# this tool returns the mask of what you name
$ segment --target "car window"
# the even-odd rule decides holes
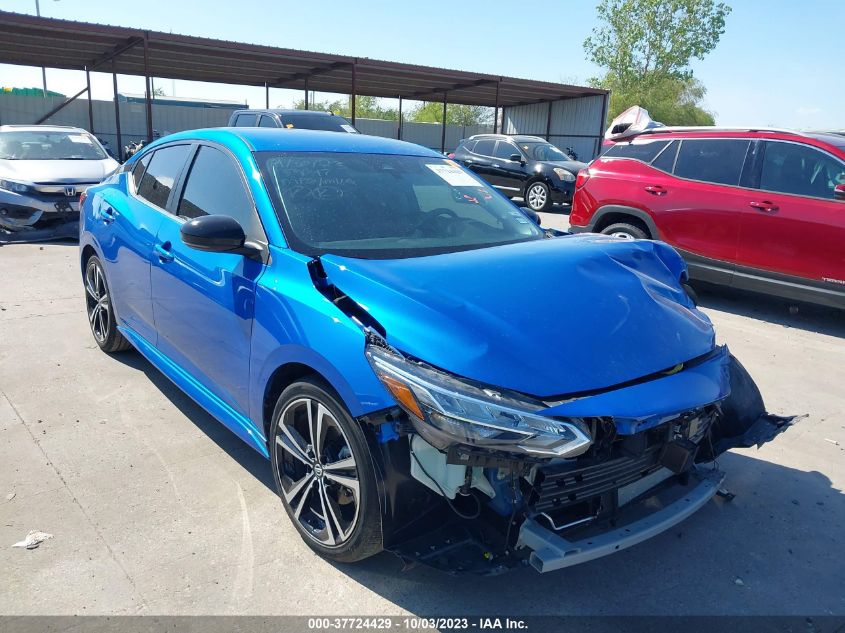
[[[416,257],[544,238],[543,232],[518,209],[479,178],[450,161],[434,156],[413,156],[319,152],[256,152],[261,170],[289,243],[299,252],[314,255],[329,253],[371,259]]]
[[[181,171],[190,149],[190,145],[176,145],[162,148],[155,151],[137,189],[138,195],[155,205],[164,209],[173,186]]]
[[[679,145],[679,141],[674,140],[663,150],[657,156],[651,163],[654,168],[670,173],[673,171]]]
[[[259,127],[266,127],[277,128],[278,126],[275,120],[271,117],[263,114],[260,118]]]
[[[476,147],[477,141],[469,141],[462,143],[460,149],[462,149],[468,151],[474,151],[474,149],[475,145]]]
[[[493,156],[494,148],[496,141],[491,139],[482,139],[477,142],[473,151],[474,153],[486,156]]]
[[[549,161],[568,161],[573,160],[573,158],[552,144],[547,142],[523,142],[519,144],[523,150],[530,157],[536,160]]]
[[[253,113],[244,113],[240,114],[236,117],[235,126],[242,127],[253,127],[256,125],[256,121],[257,115]]]
[[[749,140],[735,139],[684,139],[681,143],[675,166],[674,174],[679,177],[719,184],[737,186],[739,182],[745,158],[750,142]]]
[[[760,188],[769,191],[828,199],[833,199],[835,185],[845,183],[845,164],[824,152],[808,146],[793,143],[766,141],[761,169]]]
[[[141,180],[148,165],[152,154],[148,153],[140,158],[133,167],[131,174],[132,183],[136,192],[139,189]]]
[[[504,141],[498,141],[495,151],[494,156],[505,160],[509,160],[511,155],[516,154],[520,154],[519,150],[511,143]]]
[[[340,132],[347,133],[357,133],[357,130],[343,117],[336,115],[327,115],[321,112],[315,112],[301,111],[299,112],[286,112],[281,115],[282,125],[286,128],[319,130]]]
[[[106,159],[107,155],[96,138],[84,130],[58,131],[26,130],[13,130],[0,133],[0,159],[7,160],[101,160]]]
[[[178,215],[189,218],[194,218],[206,215],[225,215],[236,219],[242,226],[248,240],[266,241],[250,195],[246,189],[239,169],[231,158],[219,150],[208,146],[202,146],[197,153],[187,179],[178,208]]]
[[[649,163],[669,144],[669,140],[658,140],[648,139],[628,142],[619,142],[614,144],[604,153],[604,157],[623,158],[629,158]]]

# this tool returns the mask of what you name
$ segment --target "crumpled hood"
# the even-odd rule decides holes
[[[710,320],[694,307],[678,282],[686,267],[677,252],[662,242],[621,240],[597,235],[568,236],[443,255],[395,260],[366,260],[327,255],[320,258],[330,282],[363,307],[385,328],[388,341],[400,350],[449,372],[488,384],[541,397],[557,396],[604,388],[662,371],[711,351],[716,344]]]
[[[101,160],[0,160],[0,177],[41,184],[52,183],[66,184],[81,183],[99,183],[120,165],[114,159],[108,158]]]
[[[589,166],[585,163],[580,161],[544,161],[544,163],[548,164],[555,167],[560,167],[570,172],[575,176],[581,169],[585,169]]]

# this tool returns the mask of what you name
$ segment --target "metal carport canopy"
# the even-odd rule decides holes
[[[607,91],[599,89],[339,55],[327,54],[98,24],[39,17],[0,10],[0,63],[68,69],[113,72],[121,74],[242,85],[267,86],[277,88],[307,89],[323,92],[436,101],[447,99],[449,103],[504,107],[594,95],[606,95]]]

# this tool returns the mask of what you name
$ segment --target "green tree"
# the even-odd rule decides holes
[[[458,104],[447,104],[447,124],[467,126],[492,123],[492,111],[489,107]],[[408,119],[415,122],[429,122],[442,123],[443,107],[442,102],[424,102],[409,112]]]
[[[583,44],[589,59],[606,70],[605,75],[591,82],[612,91],[608,119],[612,118],[631,105],[640,105],[648,109],[654,119],[669,124],[713,124],[713,115],[702,108],[700,104],[706,92],[704,86],[694,78],[690,65],[691,59],[702,59],[714,49],[725,29],[725,19],[732,9],[724,3],[713,0],[600,0],[597,11],[600,23]]]

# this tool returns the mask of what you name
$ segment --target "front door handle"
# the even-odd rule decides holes
[[[106,224],[111,224],[116,218],[119,214],[113,207],[109,206],[104,206],[102,209],[102,221]]]
[[[668,192],[663,186],[659,185],[649,185],[644,187],[646,191],[655,195],[664,195]]]
[[[171,262],[175,257],[171,250],[170,251],[171,246],[170,242],[166,242],[162,244],[155,244],[154,250],[159,258],[160,262],[165,263]]]
[[[749,203],[749,206],[759,211],[766,213],[772,213],[778,211],[779,207],[773,203],[769,201],[764,200],[759,202],[753,201]]]

